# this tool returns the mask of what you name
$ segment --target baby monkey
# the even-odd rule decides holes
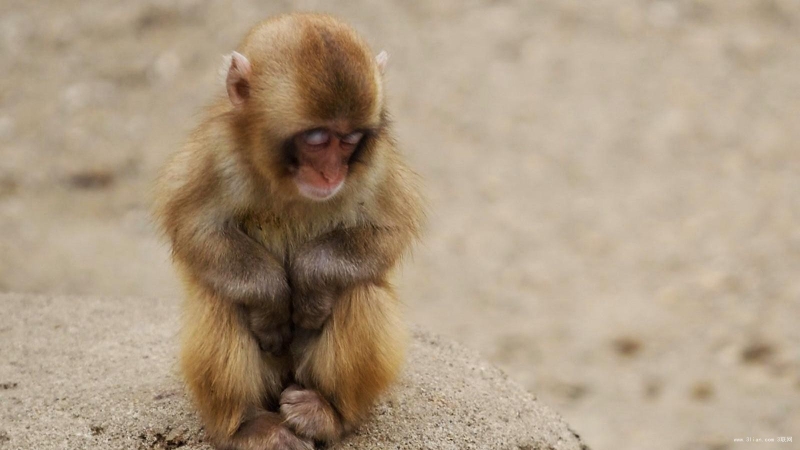
[[[221,450],[312,449],[315,442],[335,442],[366,417],[377,396],[394,380],[404,359],[405,335],[390,274],[418,235],[423,212],[414,174],[404,163],[394,143],[383,92],[384,52],[376,57],[353,29],[328,15],[292,13],[267,20],[252,28],[226,64],[227,93],[212,104],[182,150],[168,164],[158,183],[157,219],[172,245],[173,259],[185,285],[181,362],[182,373],[211,441]]]

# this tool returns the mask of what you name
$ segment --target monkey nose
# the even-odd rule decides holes
[[[331,184],[335,182],[339,181],[340,176],[340,172],[339,167],[335,167],[331,168],[327,168],[319,172],[321,176],[327,183]]]

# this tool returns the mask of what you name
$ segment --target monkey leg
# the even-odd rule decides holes
[[[199,289],[190,290],[189,296],[185,302],[182,335],[181,371],[201,417],[210,440],[221,450],[302,450],[313,449],[313,442],[299,438],[282,424],[282,419],[277,413],[265,411],[269,407],[276,407],[279,394],[291,375],[288,359],[277,358],[261,351],[255,338],[248,328],[243,310],[228,302],[215,298]]]
[[[281,412],[287,423],[298,435],[326,442],[335,441],[363,420],[378,397],[397,376],[404,360],[406,333],[399,311],[400,306],[391,287],[387,284],[370,284],[350,288],[336,301],[330,318],[319,333],[299,338],[292,349],[297,364],[295,374],[296,381],[305,388],[290,386],[281,395]]]

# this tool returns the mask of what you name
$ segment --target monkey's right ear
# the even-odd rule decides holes
[[[376,62],[379,70],[381,74],[384,74],[389,58],[389,53],[384,50],[382,50],[376,57]]]
[[[232,104],[237,107],[243,105],[250,95],[250,80],[252,69],[249,60],[243,55],[235,51],[231,55],[230,64],[226,78],[227,93]]]

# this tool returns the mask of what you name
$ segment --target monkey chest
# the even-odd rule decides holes
[[[331,218],[325,221],[316,221],[290,220],[274,215],[262,215],[247,217],[243,222],[243,228],[248,235],[262,245],[278,259],[289,259],[300,248],[305,244],[336,229],[355,225],[355,220],[347,220],[340,217]]]
[[[303,243],[304,239],[300,230],[293,230],[280,220],[274,217],[264,216],[260,217],[256,216],[246,218],[243,223],[243,228],[246,234],[262,245],[277,258],[282,259],[289,258]]]

